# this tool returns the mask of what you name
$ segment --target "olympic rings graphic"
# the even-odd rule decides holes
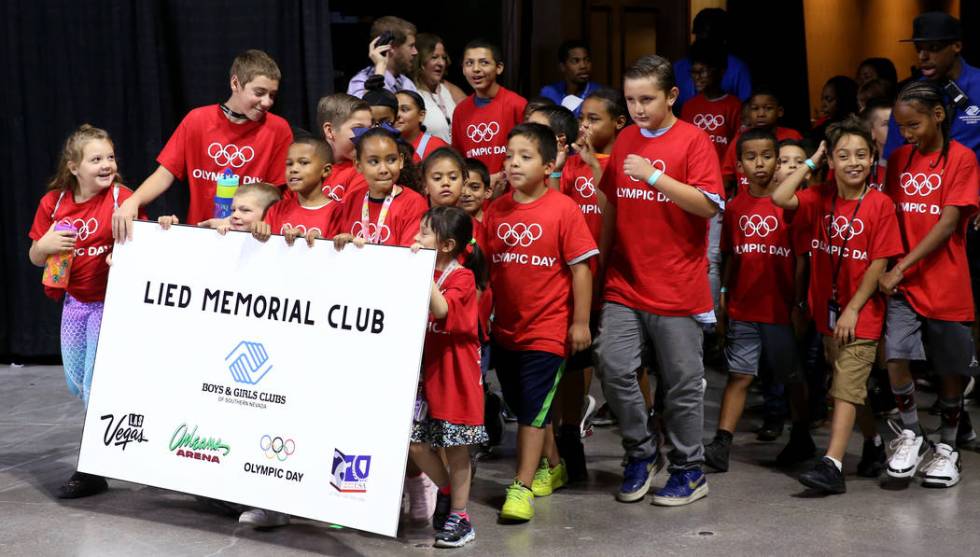
[[[580,176],[575,179],[574,186],[576,191],[584,198],[592,198],[595,194],[595,187],[593,183],[593,178],[589,177]]]
[[[934,173],[930,174],[918,173],[914,175],[910,173],[906,172],[901,174],[900,179],[901,186],[905,193],[910,196],[916,195],[923,196],[929,195],[940,188],[942,184],[942,177]]]
[[[657,159],[652,161],[645,158],[655,169],[659,169],[663,173],[667,173],[666,165],[663,160]],[[629,180],[634,182],[638,182],[641,180],[628,176]]]
[[[323,193],[328,197],[336,201],[340,201],[343,199],[345,192],[345,185],[339,184],[332,187],[330,186],[324,186],[322,189]]]
[[[99,223],[96,218],[93,217],[86,220],[84,219],[77,219],[71,220],[66,218],[62,220],[62,223],[72,225],[76,230],[76,238],[81,241],[84,241],[93,235],[98,231]]]
[[[849,240],[863,233],[864,228],[864,224],[862,220],[858,218],[853,219],[850,225],[847,217],[842,215],[835,218],[828,214],[825,218],[832,239],[838,238],[842,240]]]
[[[295,451],[296,447],[294,440],[290,439],[284,439],[279,436],[273,437],[267,434],[260,439],[260,448],[265,454],[266,458],[271,459],[276,459],[282,462],[286,461]]]
[[[368,223],[366,234],[363,225],[360,221],[356,221],[352,226],[351,233],[355,238],[363,238],[369,242],[384,243],[390,238],[391,231],[387,224],[382,224],[380,234],[378,232],[378,228],[376,223]]]
[[[233,144],[229,144],[225,146],[216,141],[208,146],[207,153],[214,161],[218,166],[230,166],[234,168],[240,168],[253,159],[255,155],[253,148],[249,146],[239,147]]]
[[[310,232],[315,231],[323,238],[322,231],[317,227],[312,227],[308,230],[306,226],[301,224],[297,225],[293,225],[287,222],[282,225],[280,229],[280,234],[285,234],[289,230],[294,228],[299,229],[300,233],[305,236],[309,230]]]
[[[513,224],[507,223],[501,223],[497,229],[497,235],[507,246],[514,247],[519,245],[522,247],[528,247],[542,236],[542,227],[536,223],[528,225],[527,224],[518,222]]]
[[[694,125],[703,130],[708,131],[713,131],[725,124],[725,119],[723,115],[705,114],[699,114],[694,117],[693,121]]]
[[[498,122],[492,121],[493,122],[486,123],[472,124],[467,127],[466,132],[467,137],[472,141],[479,143],[491,141],[500,131],[500,126]]]
[[[740,228],[746,238],[756,236],[763,238],[778,230],[778,219],[771,215],[764,217],[754,214],[749,216],[745,215],[741,216],[738,222]]]

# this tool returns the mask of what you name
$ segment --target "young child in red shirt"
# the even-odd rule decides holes
[[[482,161],[472,158],[466,158],[465,163],[467,175],[459,202],[459,207],[463,209],[475,220],[482,223],[485,205],[489,202],[491,194],[490,175],[486,166]]]
[[[467,509],[471,480],[470,447],[484,443],[487,437],[483,424],[483,391],[480,367],[480,347],[477,328],[478,289],[485,284],[486,262],[472,235],[473,221],[463,210],[449,206],[434,206],[423,216],[413,249],[427,248],[437,250],[435,273],[430,300],[430,316],[422,359],[422,396],[417,404],[410,449],[411,458],[439,488],[433,521],[436,547],[460,547],[476,538]],[[448,469],[435,449],[444,448]]]
[[[434,151],[443,147],[448,147],[448,143],[441,139],[428,133],[423,123],[426,116],[425,104],[424,100],[418,92],[402,90],[397,92],[398,110],[394,125],[401,133],[403,139],[411,145],[414,152],[413,158],[416,164],[420,164]]]
[[[933,446],[933,458],[924,466],[923,486],[952,487],[959,482],[961,465],[957,443],[975,436],[968,414],[962,407],[964,388],[969,377],[977,372],[969,366],[974,352],[971,332],[974,310],[966,248],[966,228],[977,209],[980,178],[975,152],[950,139],[943,92],[931,81],[914,81],[905,86],[898,96],[893,112],[898,128],[908,143],[894,151],[889,160],[885,192],[895,203],[906,253],[879,279],[880,289],[888,298],[885,331],[885,353],[892,388],[901,417],[901,427],[886,473],[893,478],[913,478],[928,448],[915,404],[915,386],[908,361],[929,359],[940,378],[939,400],[941,416],[940,442]]]
[[[518,419],[517,472],[500,513],[501,520],[526,522],[534,516],[534,497],[549,495],[567,481],[566,470],[558,455],[549,416],[554,395],[563,373],[566,357],[587,348],[592,343],[588,324],[592,279],[587,260],[596,255],[598,251],[577,205],[565,196],[547,187],[546,179],[553,170],[557,149],[555,135],[544,125],[530,123],[517,125],[509,134],[506,169],[513,190],[496,200],[487,211],[484,219],[490,263],[491,285],[495,293],[494,345],[492,353],[506,402]]]
[[[693,124],[707,133],[717,150],[719,162],[724,158],[729,146],[733,144],[741,126],[742,103],[737,96],[725,92],[721,87],[721,80],[727,68],[728,54],[707,42],[697,41],[692,45],[689,56],[691,64],[691,75],[697,95],[684,103],[681,112],[681,119]]]
[[[721,291],[721,319],[728,319],[726,355],[729,377],[721,403],[718,429],[713,441],[705,447],[705,463],[722,473],[729,469],[729,456],[735,428],[743,412],[748,389],[763,363],[767,364],[776,381],[790,387],[793,426],[790,442],[777,458],[778,465],[787,466],[809,459],[816,449],[810,434],[806,394],[791,317],[795,307],[795,257],[789,216],[772,202],[771,194],[776,185],[773,177],[778,164],[777,141],[768,130],[752,129],[741,135],[736,145],[739,171],[749,179],[749,189],[728,202],[725,212],[720,246],[725,260]]]
[[[219,234],[224,235],[230,230],[245,232],[250,232],[258,239],[264,241],[268,239],[268,226],[262,222],[269,208],[279,202],[281,198],[279,189],[271,184],[259,182],[242,185],[237,188],[231,203],[231,214],[226,218],[214,218],[198,223],[197,226],[216,230]],[[163,229],[169,229],[170,225],[179,224],[179,219],[174,215],[159,217],[158,222]]]
[[[747,117],[742,123],[744,127],[770,130],[779,141],[790,139],[801,140],[802,136],[798,131],[788,128],[784,128],[778,125],[780,118],[784,115],[784,110],[777,95],[771,89],[760,87],[755,89],[746,104]],[[737,158],[734,145],[738,138],[737,133],[728,148],[722,161],[722,175],[725,182],[726,191],[731,196],[739,192],[735,188],[741,189],[749,183],[743,175],[738,174],[736,166]]]
[[[387,245],[408,247],[412,245],[422,216],[428,208],[424,197],[412,190],[398,185],[399,176],[406,164],[411,165],[401,154],[397,142],[399,135],[396,129],[378,127],[368,129],[359,135],[355,141],[358,172],[363,175],[368,186],[348,193],[333,213],[333,218],[328,236],[333,237],[338,250],[351,241]]]
[[[600,250],[605,269],[604,301],[597,352],[601,380],[609,406],[619,420],[626,456],[624,479],[616,498],[625,502],[641,500],[648,492],[657,455],[657,436],[634,372],[642,366],[646,343],[652,341],[665,391],[665,426],[674,449],[669,455],[671,475],[665,487],[655,494],[654,504],[674,506],[687,504],[706,496],[709,489],[702,469],[703,396],[702,325],[715,322],[705,254],[708,221],[725,206],[720,171],[712,142],[700,129],[676,118],[671,109],[678,95],[671,63],[660,56],[650,55],[640,58],[624,75],[624,90],[627,107],[636,125],[625,128],[617,138],[599,187],[607,197]]]
[[[505,158],[508,134],[513,127],[522,121],[526,100],[522,97],[497,83],[497,78],[504,70],[500,48],[484,40],[473,40],[465,46],[463,56],[463,73],[474,92],[456,106],[452,120],[452,146],[467,158],[477,158],[486,164],[491,175],[491,186],[496,195],[502,194],[505,183],[501,172]]]
[[[827,128],[827,140],[807,163],[780,183],[773,194],[773,202],[785,210],[796,210],[795,224],[810,243],[810,306],[818,332],[823,335],[826,360],[833,366],[833,381],[830,394],[834,399],[831,436],[826,455],[812,468],[798,478],[803,485],[823,493],[833,494],[847,491],[841,463],[857,416],[857,407],[866,404],[867,381],[874,363],[885,315],[885,299],[877,293],[878,281],[890,258],[903,253],[894,204],[887,196],[868,186],[874,155],[874,144],[867,126],[858,117],[852,116]],[[830,167],[835,171],[835,181],[797,192],[810,171],[815,171],[828,149]],[[873,428],[862,432],[866,439],[874,438]]]
[[[431,207],[439,206],[453,207],[458,205],[462,195],[464,184],[467,178],[467,173],[464,159],[455,151],[448,147],[442,147],[433,152],[425,161],[422,166],[422,175],[425,193]],[[478,224],[474,221],[474,227]],[[477,239],[482,241],[482,237]]]
[[[57,301],[63,300],[61,331],[61,348],[65,376],[69,392],[80,399],[87,406],[100,330],[109,270],[107,260],[113,249],[111,218],[118,205],[131,197],[132,191],[121,185],[111,138],[106,131],[86,124],[74,131],[65,142],[55,175],[48,185],[48,191],[40,200],[29,235],[32,241],[29,252],[30,262],[44,268],[50,258],[70,256],[67,282],[58,273],[58,280],[44,286],[45,293]],[[58,498],[77,498],[96,494],[108,488],[104,478],[76,471],[57,493]]]
[[[345,195],[367,186],[364,178],[357,169],[355,163],[355,147],[353,141],[356,130],[370,128],[372,124],[372,115],[370,105],[361,99],[344,93],[336,93],[319,99],[317,110],[317,124],[321,129],[327,142],[330,146],[334,157],[334,162],[330,173],[324,181],[323,190],[326,195],[336,201],[342,201]]]
[[[269,112],[274,103],[281,78],[280,70],[274,60],[261,50],[247,50],[235,58],[230,71],[231,96],[225,103],[197,108],[188,113],[171,137],[157,159],[159,166],[139,187],[131,198],[122,204],[113,217],[113,236],[121,242],[131,235],[131,223],[139,208],[148,204],[165,192],[175,180],[187,181],[190,192],[190,203],[184,222],[195,224],[214,217],[214,200],[217,178],[226,169],[231,169],[239,178],[239,183],[270,182],[278,186],[284,182],[283,165],[292,137],[290,127],[284,119]]]

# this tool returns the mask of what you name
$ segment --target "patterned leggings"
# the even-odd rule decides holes
[[[94,363],[101,325],[104,304],[100,302],[87,303],[79,301],[66,293],[63,308],[61,328],[61,345],[64,370],[69,393],[82,399],[87,408],[92,379]]]

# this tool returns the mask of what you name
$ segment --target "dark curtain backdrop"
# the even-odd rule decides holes
[[[279,63],[283,77],[274,111],[295,126],[312,129],[316,103],[320,96],[333,92],[333,71],[328,0],[4,0],[0,5],[0,65],[7,75],[0,89],[0,164],[5,171],[0,191],[0,216],[3,234],[0,251],[0,359],[16,361],[59,354],[60,306],[44,296],[40,283],[41,270],[31,265],[26,255],[30,244],[27,234],[47,179],[54,171],[61,145],[71,130],[85,122],[107,129],[113,138],[121,172],[127,184],[134,188],[156,168],[155,158],[183,116],[193,107],[227,100],[230,91],[228,71],[236,53],[252,47],[266,51]],[[172,210],[181,213],[186,203],[186,185],[178,184],[148,209],[151,217]],[[153,334],[151,323],[135,324]]]

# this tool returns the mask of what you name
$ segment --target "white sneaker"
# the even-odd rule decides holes
[[[419,476],[405,479],[405,489],[408,495],[409,503],[409,514],[412,521],[416,523],[425,523],[431,520],[435,507],[437,488],[425,474],[420,474]]]
[[[922,436],[917,436],[910,430],[904,429],[899,431],[897,426],[891,421],[890,426],[898,433],[897,437],[888,444],[891,454],[887,466],[887,474],[893,478],[908,478],[914,476],[923,459],[925,449]]]
[[[959,453],[950,446],[943,443],[939,443],[935,445],[933,457],[926,465],[924,471],[924,476],[922,484],[925,487],[951,487],[957,484],[960,478],[960,466]]]
[[[289,524],[290,518],[287,514],[269,510],[255,508],[246,511],[241,514],[239,518],[239,523],[248,525],[254,528],[271,528],[284,526]]]
[[[592,434],[592,427],[591,420],[597,409],[597,403],[595,397],[586,394],[583,406],[582,419],[580,423],[580,438],[586,438]]]

